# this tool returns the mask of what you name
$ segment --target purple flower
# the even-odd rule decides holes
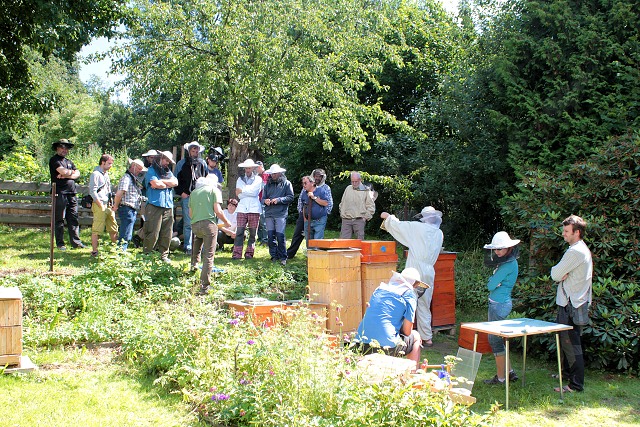
[[[249,381],[245,379],[241,379],[240,381],[239,379],[239,383],[242,385],[250,384],[249,383]]]
[[[216,394],[212,395],[211,400],[214,401],[224,401],[228,400],[230,396],[226,394],[222,393],[218,394]]]
[[[351,361],[349,357],[346,357],[345,360],[346,363],[351,363]]]
[[[236,318],[229,320],[229,324],[234,325],[234,326],[239,324],[239,320]]]
[[[235,312],[235,317],[240,318],[244,318],[245,316],[245,312],[241,311],[237,311],[239,312]]]
[[[254,340],[248,340],[247,343],[248,345],[252,345],[256,343],[255,342]]]
[[[273,370],[269,370],[269,375],[274,376],[275,376],[275,372]]]

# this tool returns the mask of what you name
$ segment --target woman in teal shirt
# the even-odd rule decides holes
[[[483,246],[490,251],[485,259],[485,266],[496,267],[493,274],[489,279],[487,286],[489,293],[488,321],[496,321],[506,319],[512,309],[511,293],[518,276],[518,264],[517,260],[519,253],[517,246],[521,240],[512,240],[506,232],[502,231],[495,234],[491,243]],[[497,373],[492,379],[485,380],[485,384],[503,384],[505,380],[505,348],[503,338],[493,335],[488,335],[489,341],[496,361]],[[517,374],[509,368],[509,380],[514,382],[518,379]]]

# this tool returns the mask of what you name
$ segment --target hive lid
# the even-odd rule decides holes
[[[18,287],[0,287],[0,300],[9,300],[22,299],[22,295]]]
[[[269,302],[273,302],[265,298],[259,297],[249,297],[241,300],[244,303],[254,305],[259,305],[264,304]]]

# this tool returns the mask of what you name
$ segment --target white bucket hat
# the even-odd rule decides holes
[[[144,164],[141,160],[137,159],[133,160],[130,160],[130,165],[133,164],[135,164],[141,167],[141,171],[147,171],[147,169],[144,165]]]
[[[440,227],[442,220],[442,212],[437,210],[431,206],[428,206],[423,208],[419,215],[419,218],[421,222],[430,224],[437,227]]]
[[[154,149],[151,149],[145,153],[141,155],[141,157],[158,156],[159,154],[159,152],[158,151]]]
[[[269,169],[264,172],[267,174],[283,173],[287,170],[281,167],[277,164],[273,164]]]
[[[244,168],[248,168],[252,167],[254,168],[259,166],[259,165],[255,163],[251,158],[247,159],[243,162],[238,165],[239,167]]]
[[[507,232],[501,231],[495,234],[492,239],[491,243],[484,245],[484,248],[492,250],[499,249],[504,249],[512,247],[517,245],[521,241],[518,239],[512,240],[509,236]]]
[[[169,151],[161,151],[157,154],[169,159],[171,164],[175,164],[175,161],[173,160],[173,156],[171,152]]]
[[[429,285],[428,285],[421,281],[419,272],[416,268],[408,267],[403,270],[400,275],[406,282],[415,287],[424,287],[428,289]]]
[[[193,141],[191,142],[186,143],[183,145],[183,149],[188,152],[192,146],[198,146],[199,150],[199,153],[202,153],[205,149],[205,147],[204,146],[199,144],[197,141]]]
[[[218,182],[218,178],[215,174],[211,173],[212,174],[209,174],[205,177],[200,177],[196,180],[195,189],[200,188],[206,186],[210,186],[217,187]]]

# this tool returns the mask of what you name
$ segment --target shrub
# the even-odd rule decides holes
[[[638,259],[640,252],[640,137],[637,133],[610,140],[610,144],[585,161],[573,164],[567,171],[557,176],[552,176],[541,171],[529,172],[518,186],[520,193],[504,199],[504,211],[523,236],[528,234],[530,241],[530,265],[532,278],[516,288],[524,312],[530,317],[549,319],[555,311],[555,287],[546,275],[552,266],[558,262],[566,248],[560,233],[562,220],[571,213],[582,216],[588,223],[585,241],[593,253],[594,267],[593,293],[594,301],[590,311],[592,322],[590,327],[585,328],[584,338],[588,360],[591,366],[619,370],[638,370],[640,324],[638,320],[640,265]]]

